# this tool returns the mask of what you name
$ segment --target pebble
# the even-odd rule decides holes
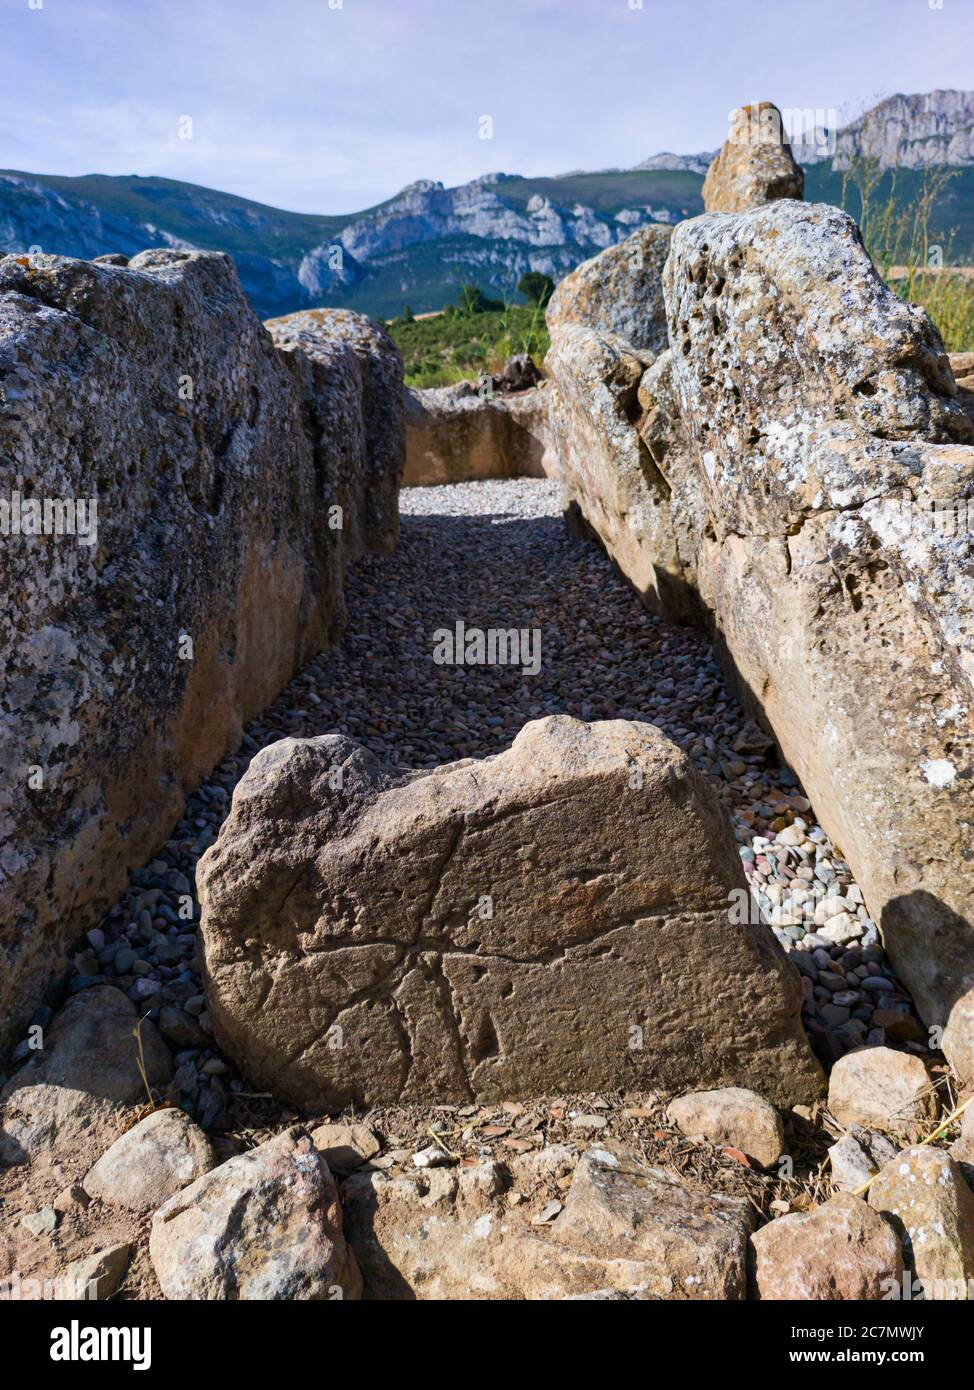
[[[41,1209],[36,1212],[25,1215],[22,1219],[22,1225],[33,1235],[38,1238],[53,1234],[58,1224],[59,1214],[54,1208],[49,1206]]]
[[[454,1162],[453,1158],[438,1145],[434,1144],[412,1154],[412,1161],[415,1167],[423,1169],[450,1165]]]
[[[537,1225],[546,1224],[555,1218],[563,1209],[563,1204],[554,1198],[545,1204],[533,1219],[532,1224]]]

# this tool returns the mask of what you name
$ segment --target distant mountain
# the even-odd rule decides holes
[[[847,168],[851,159],[857,157],[875,157],[882,168],[918,169],[935,166],[974,166],[974,91],[937,90],[930,93],[906,96],[897,94],[883,101],[843,128],[837,133],[833,166],[839,169]]]
[[[634,166],[634,170],[683,170],[705,175],[718,150],[692,155],[682,155],[669,152],[662,152],[650,157]]]
[[[415,313],[438,308],[455,299],[460,285],[469,281],[514,298],[517,281],[526,270],[540,270],[557,279],[583,260],[651,221],[673,222],[702,210],[698,174],[660,169],[531,179],[491,173],[451,190],[430,179],[414,183],[383,205],[342,217],[290,213],[221,192],[169,179],[94,175],[75,178],[0,171],[0,252],[40,250],[87,258],[113,251],[129,255],[150,247],[225,250],[233,256],[246,290],[260,315],[269,317],[321,303],[345,305],[379,316],[392,316],[408,303]]]
[[[454,300],[462,283],[473,282],[490,294],[513,300],[520,275],[534,269],[559,278],[580,262],[650,222],[672,223],[702,211],[701,184],[712,155],[662,152],[628,170],[576,171],[546,179],[493,172],[453,189],[431,180],[415,182],[384,203],[343,217],[286,212],[230,194],[165,178],[92,175],[76,177],[0,171],[0,251],[40,250],[88,258],[113,251],[129,255],[150,247],[223,250],[233,255],[244,287],[261,316],[270,317],[318,304],[343,305],[383,318],[399,313],[407,303],[416,313],[437,309]],[[970,260],[974,233],[974,93],[939,91],[924,95],[891,97],[839,131],[835,158],[822,160],[815,145],[795,150],[806,167],[806,198],[842,203],[843,171],[854,154],[875,154],[885,169],[896,168],[896,186],[888,173],[876,196],[914,197],[924,168],[936,163],[954,166],[961,174],[947,185],[934,212],[932,232],[951,244],[954,258]]]

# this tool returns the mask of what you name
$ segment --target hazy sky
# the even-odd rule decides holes
[[[696,151],[721,144],[731,108],[748,100],[771,99],[784,106],[834,108],[846,119],[886,94],[973,85],[974,0],[739,0],[555,0],[0,0],[3,61],[0,82],[0,166],[47,173],[135,173],[191,180],[299,211],[349,212],[382,200],[419,177],[455,184],[495,169],[529,175],[630,164],[661,150]],[[181,117],[192,117],[192,139],[180,139]],[[481,139],[484,115],[493,118],[493,138]]]

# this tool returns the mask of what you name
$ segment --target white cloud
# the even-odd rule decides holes
[[[633,163],[663,148],[693,151],[714,147],[725,137],[729,109],[743,101],[768,97],[792,107],[859,107],[864,82],[906,91],[965,84],[974,23],[972,8],[950,3],[937,12],[916,0],[820,0],[803,20],[779,0],[647,0],[640,11],[622,0],[348,0],[337,10],[326,0],[78,0],[70,5],[50,0],[37,12],[17,0],[6,10],[2,135],[8,164],[38,172],[154,174],[191,180],[302,211],[345,212],[372,205],[420,176],[456,183],[492,169],[537,174]],[[493,116],[494,140],[478,140],[478,117]],[[195,139],[179,141],[176,122],[192,115]]]

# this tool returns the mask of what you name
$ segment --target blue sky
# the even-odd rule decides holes
[[[0,0],[4,60],[0,97],[0,166],[47,173],[134,173],[187,179],[295,210],[339,213],[365,208],[421,176],[455,184],[491,170],[538,174],[633,164],[658,150],[698,151],[722,143],[730,109],[748,100],[770,99],[785,107],[836,109],[845,119],[887,94],[973,85],[974,2],[967,0],[756,0],[455,0]],[[180,139],[180,119],[192,117],[192,139]],[[480,139],[483,116],[492,117],[493,137]]]

